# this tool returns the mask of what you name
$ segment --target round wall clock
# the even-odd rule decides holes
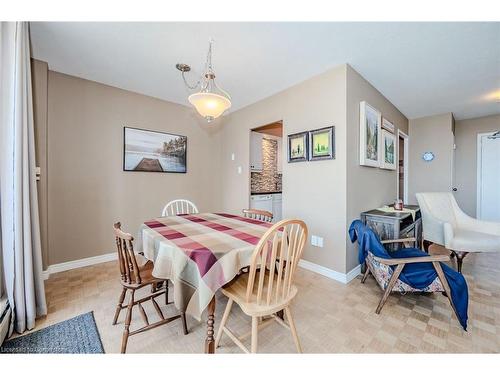
[[[434,161],[435,155],[431,152],[424,152],[422,156],[422,159],[427,162],[431,162],[433,159]]]

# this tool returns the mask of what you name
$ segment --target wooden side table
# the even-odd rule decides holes
[[[414,237],[417,239],[416,247],[420,248],[422,243],[422,226],[421,213],[419,207],[415,205],[408,205],[404,207],[417,210],[414,221],[411,213],[407,212],[386,212],[375,209],[361,213],[361,218],[362,222],[373,230],[379,236],[380,240],[387,240]],[[398,249],[399,244],[386,245],[386,248],[390,251],[394,251]]]

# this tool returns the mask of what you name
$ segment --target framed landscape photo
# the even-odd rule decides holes
[[[308,157],[308,132],[306,131],[304,132],[288,135],[288,163],[295,162],[307,161]]]
[[[155,172],[176,173],[186,173],[187,147],[187,136],[171,134],[157,131],[146,130],[128,127],[124,127],[123,171],[130,171]]]
[[[314,160],[335,159],[335,130],[333,126],[327,127],[310,131],[309,134],[309,160]]]
[[[379,157],[381,145],[381,113],[364,101],[360,103],[360,165],[375,167],[379,167],[380,164]]]
[[[394,134],[384,129],[382,129],[381,159],[381,163],[380,168],[392,170],[396,170],[396,138]]]

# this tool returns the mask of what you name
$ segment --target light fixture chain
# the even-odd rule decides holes
[[[200,83],[201,83],[201,79],[198,80],[195,85],[191,86],[187,81],[186,77],[185,76],[185,72],[182,72],[182,77],[185,84],[189,89],[193,90],[199,87]]]

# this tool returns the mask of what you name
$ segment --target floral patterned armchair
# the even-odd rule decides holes
[[[445,255],[437,255],[415,258],[397,258],[387,259],[376,257],[370,251],[366,258],[366,271],[361,281],[363,284],[371,273],[384,293],[375,312],[379,314],[391,292],[409,293],[416,292],[443,292],[450,299],[450,303],[453,304],[450,298],[450,289],[439,262],[450,260],[449,256]],[[436,278],[424,289],[415,289],[398,278],[405,264],[418,262],[432,262],[437,274]],[[407,238],[403,239],[379,241],[383,244],[401,243],[406,247],[410,247],[409,245],[416,242],[416,238]],[[394,270],[391,266],[395,266]]]

